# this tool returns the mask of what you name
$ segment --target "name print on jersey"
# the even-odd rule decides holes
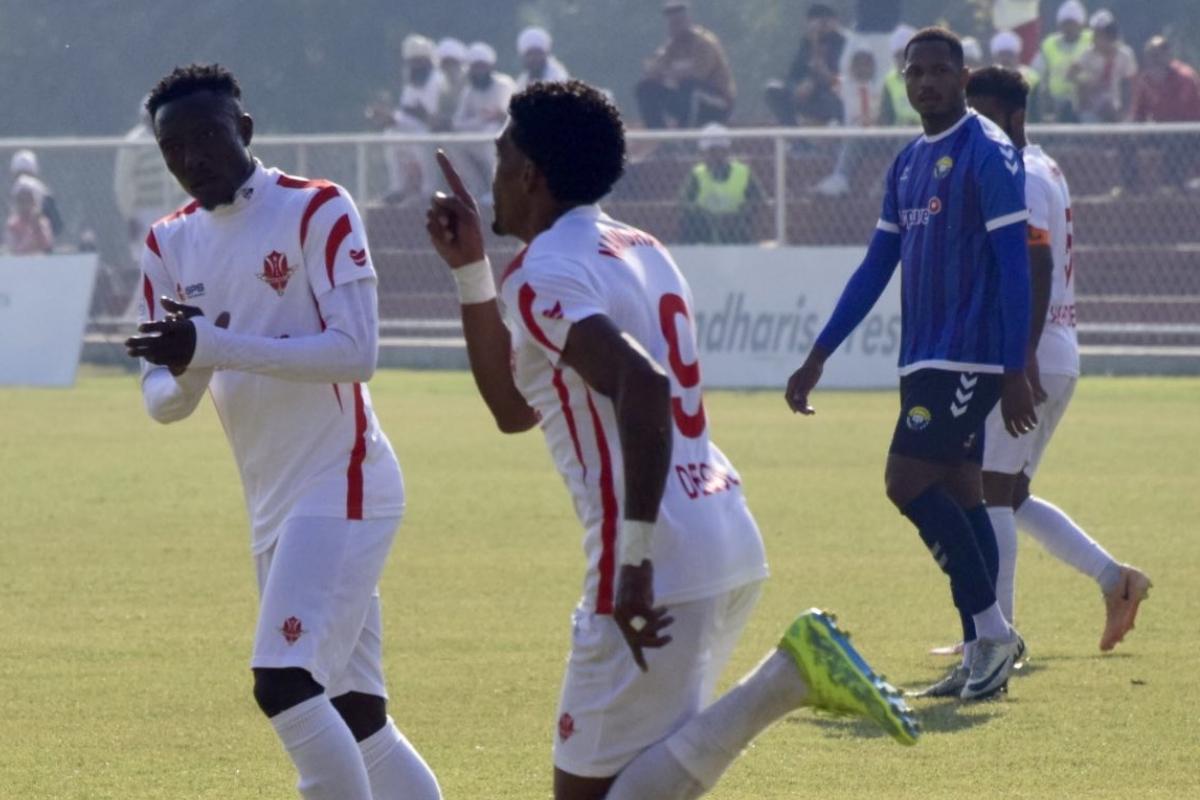
[[[264,258],[262,273],[257,274],[258,278],[266,283],[281,297],[283,296],[290,278],[297,268],[289,265],[286,255],[274,250]]]

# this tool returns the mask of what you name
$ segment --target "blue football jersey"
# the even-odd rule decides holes
[[[919,137],[901,151],[888,172],[879,228],[901,235],[902,341],[899,362],[901,376],[926,367],[996,373],[1003,372],[1004,348],[1000,266],[988,236],[990,231],[1028,219],[1024,190],[1025,178],[1021,154],[998,126],[970,110],[961,121],[939,135]]]

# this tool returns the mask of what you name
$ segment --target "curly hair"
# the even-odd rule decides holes
[[[966,89],[966,97],[991,97],[1000,101],[1009,113],[1026,109],[1030,86],[1018,70],[998,66],[989,66],[972,71]]]
[[[146,99],[145,108],[152,119],[159,108],[170,102],[200,91],[208,91],[227,96],[240,103],[242,95],[240,86],[237,80],[229,70],[219,64],[203,64],[193,63],[186,66],[178,66],[170,73],[158,81]]]
[[[511,99],[509,109],[514,143],[541,171],[554,198],[563,204],[587,204],[596,202],[608,193],[623,173],[626,153],[623,123],[619,111],[600,90],[578,80],[534,83]]]
[[[905,48],[906,59],[912,47],[922,42],[941,42],[947,45],[955,62],[960,68],[966,63],[961,39],[954,32],[942,27],[934,26],[924,28],[919,31],[910,39]]]

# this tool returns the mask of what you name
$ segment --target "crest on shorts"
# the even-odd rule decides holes
[[[954,164],[954,160],[949,156],[944,156],[936,162],[933,172],[934,179],[941,179],[947,176],[953,168]]]
[[[558,734],[561,741],[566,742],[575,732],[575,726],[573,718],[569,713],[564,712],[561,716],[558,722]]]
[[[925,429],[930,424],[932,417],[931,413],[926,407],[920,406],[914,406],[908,412],[906,416],[906,424],[909,429],[915,431],[920,431]]]
[[[283,296],[291,275],[296,271],[295,267],[290,266],[285,254],[274,250],[264,258],[262,273],[257,274],[258,278],[268,284],[279,296]]]
[[[295,616],[291,616],[284,621],[281,628],[279,629],[288,645],[293,645],[306,631],[303,629],[301,620]]]

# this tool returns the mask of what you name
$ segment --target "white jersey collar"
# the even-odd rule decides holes
[[[951,135],[977,113],[968,108],[961,118],[946,130],[933,136],[922,134],[922,141],[926,143],[935,143]]]

